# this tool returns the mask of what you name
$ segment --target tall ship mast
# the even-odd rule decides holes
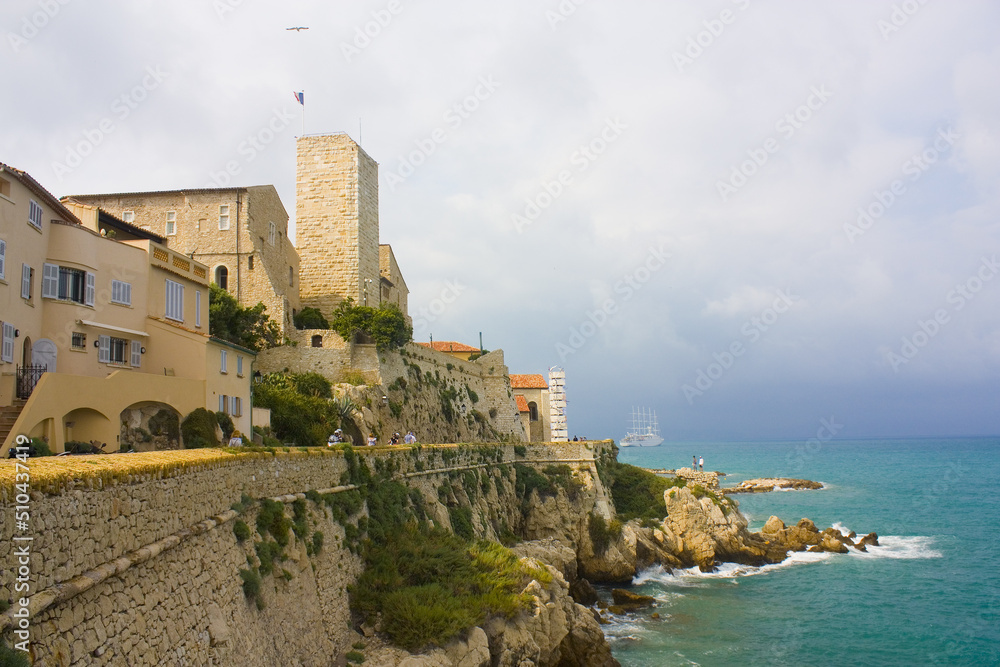
[[[664,441],[660,434],[657,418],[655,411],[645,408],[638,408],[632,407],[632,425],[625,436],[620,442],[620,446],[625,447],[641,446],[646,447],[658,446]]]

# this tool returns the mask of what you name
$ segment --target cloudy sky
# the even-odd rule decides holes
[[[1,9],[0,77],[6,90],[0,160],[28,171],[56,194],[274,183],[289,212],[294,212],[294,143],[304,124],[292,91],[305,90],[306,133],[346,131],[380,164],[381,241],[391,243],[408,282],[417,340],[451,339],[503,349],[512,372],[539,372],[558,364],[567,370],[570,432],[590,436],[623,436],[631,405],[654,407],[668,439],[807,438],[832,419],[839,437],[1000,434],[1000,203],[997,186],[1000,173],[1000,6],[992,2],[842,1],[599,2],[595,0],[477,2],[194,0],[4,0]]]

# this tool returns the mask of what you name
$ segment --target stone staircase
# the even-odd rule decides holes
[[[14,425],[26,403],[26,400],[20,399],[16,399],[11,406],[4,407],[0,407],[0,445],[2,445],[12,430]]]

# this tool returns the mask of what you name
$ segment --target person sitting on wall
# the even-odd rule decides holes
[[[241,435],[239,431],[234,431],[230,440],[229,441],[229,447],[242,447],[243,443]]]
[[[391,437],[389,445],[398,445],[399,443],[400,438],[400,434],[396,431]]]
[[[376,446],[377,444],[377,439],[374,435],[373,433],[370,433],[367,439],[367,445],[370,446]]]
[[[404,438],[404,444],[416,444],[416,436],[411,429]]]

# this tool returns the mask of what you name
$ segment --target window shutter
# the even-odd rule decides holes
[[[43,267],[43,275],[42,298],[58,298],[59,286],[59,265],[51,264],[46,263]]]
[[[237,374],[240,376],[244,375],[243,374],[243,357],[240,355],[238,355],[237,360]]]
[[[227,403],[227,399],[226,395],[219,395],[219,412],[226,412]]]
[[[5,261],[6,245],[6,241],[0,239],[0,279],[5,279]]]
[[[231,398],[231,415],[237,417],[241,416],[241,398],[235,396]]]
[[[138,368],[141,364],[141,341],[131,341],[131,366]]]
[[[0,345],[0,361],[13,363],[14,339],[14,325],[5,321],[2,325],[2,345]]]
[[[195,327],[201,327],[201,294],[200,290],[196,290],[195,295]]]
[[[131,287],[132,287],[130,283],[122,283],[122,300],[125,305],[131,306]]]
[[[110,345],[111,341],[110,336],[100,335],[99,338],[99,363],[110,363]]]
[[[221,364],[220,373],[227,373],[227,351],[222,349],[221,354]]]
[[[116,303],[121,302],[121,287],[122,283],[116,280],[112,280],[112,290],[111,301]]]
[[[22,264],[22,274],[21,297],[28,300],[31,296],[31,267],[26,264]]]
[[[87,272],[86,275],[85,305],[91,306],[95,306],[96,286],[96,278],[95,274]]]

